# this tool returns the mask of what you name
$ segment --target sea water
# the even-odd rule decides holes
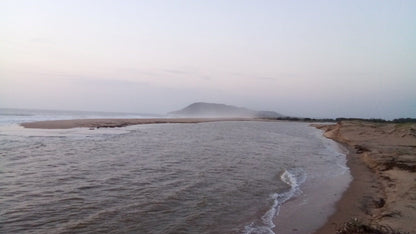
[[[0,233],[66,233],[70,232],[95,233],[99,232],[136,233],[284,233],[288,230],[310,233],[321,225],[333,210],[334,204],[349,183],[350,175],[345,165],[345,155],[334,142],[323,138],[320,131],[306,123],[290,122],[266,122],[256,121],[218,122],[191,124],[161,124],[141,125],[112,129],[31,130],[18,127],[19,117],[8,115],[9,120],[4,120],[0,130]],[[49,116],[45,119],[73,118],[74,114],[64,116]],[[43,119],[35,115],[26,115],[25,120],[36,119]],[[330,197],[328,193],[339,195],[329,199],[315,199],[319,197]],[[10,131],[10,126],[14,126],[14,131]],[[316,219],[317,213],[322,218]]]

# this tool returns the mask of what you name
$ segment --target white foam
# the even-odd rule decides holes
[[[293,168],[284,171],[281,176],[281,180],[290,186],[289,190],[283,193],[275,193],[270,196],[273,200],[273,204],[269,210],[261,217],[262,224],[258,225],[252,223],[246,226],[244,233],[249,234],[274,234],[274,231],[272,229],[276,227],[273,220],[279,213],[280,207],[286,202],[290,199],[301,194],[300,185],[305,182],[306,178],[306,174],[303,169],[299,168]]]
[[[345,147],[338,143],[333,140],[327,138],[323,136],[323,131],[322,130],[315,132],[315,136],[319,139],[320,139],[326,150],[336,157],[337,161],[336,162],[337,167],[341,170],[337,170],[337,174],[331,176],[336,176],[345,174],[350,171],[349,170],[349,169],[346,165],[346,160],[347,162],[346,156],[348,152],[348,151]]]

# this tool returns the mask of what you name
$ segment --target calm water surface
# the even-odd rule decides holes
[[[295,200],[302,192],[302,187],[324,179],[345,174],[345,157],[335,149],[333,143],[321,137],[320,132],[304,123],[276,122],[215,122],[217,123],[144,125],[129,127],[119,132],[104,134],[106,130],[79,130],[80,134],[69,134],[52,130],[42,134],[10,134],[0,131],[0,233],[100,233],[269,233],[278,232],[274,220],[279,219],[279,208],[289,200]]]

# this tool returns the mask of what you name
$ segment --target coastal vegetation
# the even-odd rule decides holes
[[[246,108],[223,104],[215,103],[196,102],[191,104],[180,110],[175,111],[168,113],[168,116],[173,117],[177,117],[184,118],[182,117],[203,118],[227,118],[231,117],[250,118],[254,118],[272,120],[297,121],[306,122],[329,122],[352,121],[361,121],[377,123],[416,123],[416,118],[399,118],[391,120],[387,120],[379,118],[349,118],[345,117],[331,118],[314,118],[306,117],[286,116],[276,112],[272,111],[257,111]]]
[[[285,117],[272,118],[275,120],[297,121],[306,122],[330,122],[351,121],[360,121],[376,123],[416,123],[416,118],[401,118],[390,120],[381,119],[377,118],[346,118],[342,117],[336,118],[313,118],[293,117]]]

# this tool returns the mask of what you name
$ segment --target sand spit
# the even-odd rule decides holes
[[[147,124],[174,123],[199,123],[206,122],[229,121],[252,121],[260,119],[248,118],[153,118],[151,119],[86,119],[64,120],[57,120],[43,121],[23,123],[20,125],[26,128],[51,129],[67,129],[81,127],[93,129],[98,128],[108,128],[123,127],[132,125]]]
[[[326,225],[317,231],[317,233],[334,233],[338,227],[352,218],[357,218],[368,223],[388,226],[398,231],[416,233],[416,123],[408,123],[395,124],[391,123],[375,123],[360,121],[343,121],[336,124],[328,125],[312,125],[325,131],[325,136],[349,147],[348,165],[354,178],[350,186],[337,205],[338,210],[328,221]]]

